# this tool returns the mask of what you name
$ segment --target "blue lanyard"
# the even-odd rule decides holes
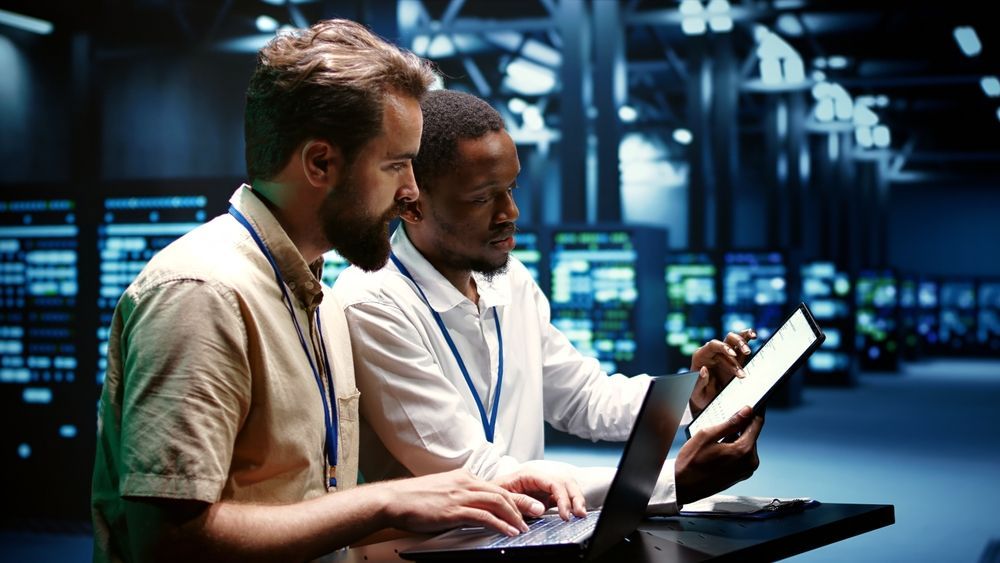
[[[324,411],[324,420],[326,427],[326,451],[329,465],[328,469],[329,487],[337,487],[336,473],[338,442],[337,410],[335,402],[327,396],[321,377],[307,345],[301,328],[294,312],[294,308],[285,284],[275,260],[266,245],[246,218],[234,207],[230,205],[229,212],[247,230],[270,264],[274,272],[277,283],[282,292],[284,302],[294,325],[301,345],[306,356],[320,392]],[[326,372],[327,382],[332,396],[334,388],[318,308],[315,312],[315,319],[320,340],[320,348]]]
[[[492,407],[492,414],[488,417],[482,401],[474,385],[464,362],[439,313],[434,310],[420,286],[394,253],[390,253],[390,258],[402,274],[412,282],[430,311],[449,347],[457,363],[478,408],[486,437],[489,442],[493,443],[499,403],[502,387],[504,367],[502,334],[499,322],[499,315],[495,306],[493,309],[498,341],[498,373],[496,390]]]

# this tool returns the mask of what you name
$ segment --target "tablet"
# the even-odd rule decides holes
[[[726,421],[743,406],[750,406],[757,410],[765,401],[768,395],[781,380],[796,370],[824,341],[825,337],[805,303],[801,303],[779,328],[758,350],[744,367],[745,378],[734,378],[687,428],[688,438],[703,429]]]

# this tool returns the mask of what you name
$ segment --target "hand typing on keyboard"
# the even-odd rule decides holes
[[[581,517],[574,517],[567,521],[561,520],[557,515],[550,515],[534,520],[528,520],[529,530],[518,536],[512,537],[497,534],[496,540],[484,547],[509,547],[539,545],[551,545],[577,542],[592,534],[599,515],[597,511]]]

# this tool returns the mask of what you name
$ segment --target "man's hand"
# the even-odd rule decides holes
[[[575,479],[552,472],[529,468],[522,468],[516,472],[494,479],[494,483],[513,493],[518,493],[514,497],[522,513],[537,516],[542,514],[521,503],[525,501],[536,504],[532,499],[543,502],[546,509],[557,506],[560,517],[568,521],[571,515],[582,517],[586,516],[586,504],[582,490]]]
[[[701,371],[690,401],[691,414],[697,417],[727,384],[735,377],[744,377],[743,367],[749,359],[751,352],[748,342],[756,338],[757,334],[753,329],[746,329],[738,333],[730,332],[723,341],[713,340],[705,344],[692,355],[691,371]]]
[[[499,485],[481,479],[464,469],[383,483],[391,494],[387,510],[388,526],[416,532],[432,532],[466,525],[487,527],[511,536],[529,530],[521,515],[522,510],[531,515],[541,515],[545,509],[542,503],[524,494],[510,492]]]
[[[678,505],[686,504],[714,494],[750,477],[759,465],[756,443],[764,421],[763,416],[753,416],[751,407],[743,407],[727,421],[705,429],[693,435],[681,449],[675,463],[675,474]],[[719,441],[736,435],[736,440],[729,442]]]

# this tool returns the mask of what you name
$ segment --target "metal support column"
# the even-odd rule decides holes
[[[708,234],[714,231],[712,225],[714,216],[709,210],[714,208],[709,198],[714,194],[715,176],[711,137],[712,85],[711,60],[706,54],[706,37],[694,37],[689,39],[691,43],[689,63],[689,80],[687,84],[687,119],[692,135],[689,157],[690,171],[688,193],[688,246],[693,249],[708,249],[715,244],[714,239],[710,240]]]
[[[733,225],[735,198],[735,185],[739,164],[739,144],[738,109],[740,80],[732,42],[732,33],[712,35],[713,57],[714,63],[711,70],[712,80],[715,86],[712,95],[712,107],[710,111],[712,159],[716,173],[714,187],[711,199],[714,203],[711,237],[714,248],[730,248],[734,246]]]
[[[622,218],[621,183],[619,148],[622,135],[622,129],[617,110],[625,101],[627,84],[625,79],[623,23],[618,2],[598,1],[593,4],[594,43],[595,59],[593,77],[594,101],[597,112],[595,124],[595,135],[597,144],[596,213],[592,214],[600,222],[620,222]]]
[[[561,74],[562,95],[560,101],[560,118],[561,138],[559,142],[561,181],[561,222],[584,222],[587,218],[586,164],[587,160],[588,118],[587,114],[588,102],[585,79],[589,72],[589,51],[588,47],[586,7],[584,0],[561,0],[559,4],[559,29],[563,43]]]
[[[806,216],[805,199],[804,194],[805,188],[802,152],[807,149],[806,144],[804,122],[807,113],[806,104],[803,91],[791,91],[786,96],[786,102],[787,112],[785,153],[787,161],[787,181],[788,207],[789,211],[786,215],[788,226],[787,248],[791,250],[806,251],[806,242],[803,236],[803,221]]]

